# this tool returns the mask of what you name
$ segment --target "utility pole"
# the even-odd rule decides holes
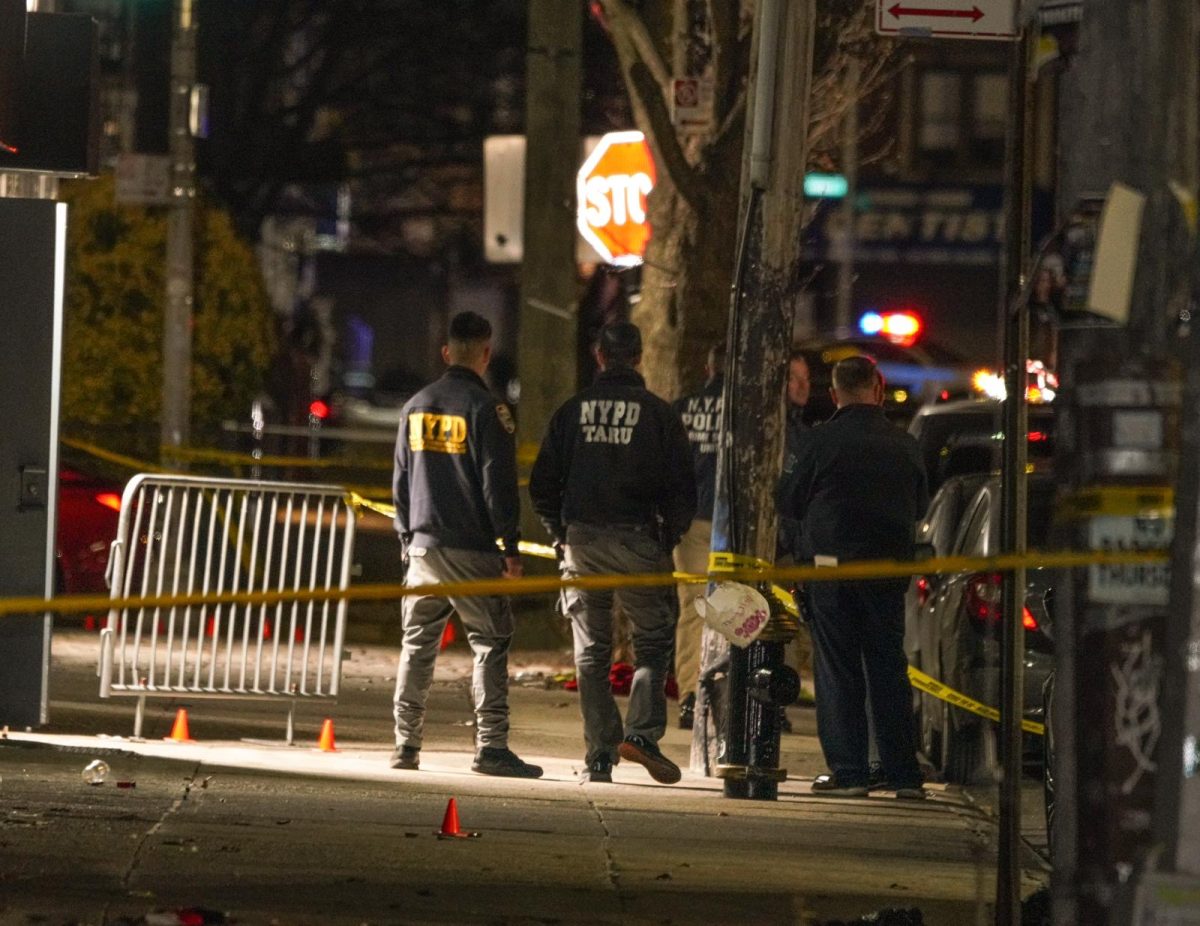
[[[736,567],[770,564],[774,560],[777,520],[775,492],[783,449],[783,395],[798,276],[815,12],[813,0],[761,0],[756,9],[741,188],[741,229],[729,326],[722,437],[716,477],[716,498],[711,550]],[[772,604],[770,617],[761,636],[747,648],[730,646],[718,741],[724,745],[716,766],[727,797],[774,800],[786,771],[778,769],[781,707],[794,700],[798,686],[794,671],[784,665],[783,648],[799,627],[774,597],[767,582],[758,586]],[[705,645],[702,678],[712,669],[711,646]]]
[[[1030,27],[1025,29],[1020,39],[1011,43],[1009,108],[1007,148],[1007,206],[1005,262],[1000,314],[1003,320],[1006,397],[1003,406],[1004,449],[1002,471],[1001,551],[1022,556],[1027,551],[1027,483],[1026,479],[1028,420],[1026,401],[1029,319],[1026,302],[1022,297],[1026,282],[1026,262],[1030,249],[1029,221],[1032,196],[1031,137],[1032,82],[1030,62],[1034,41]],[[995,923],[1016,926],[1020,923],[1021,883],[1020,844],[1024,695],[1024,628],[1022,624],[1027,574],[1023,567],[1002,574],[1002,604],[999,751],[1001,767]]]
[[[838,264],[838,284],[836,306],[836,328],[839,332],[848,331],[852,325],[855,266],[857,196],[858,190],[860,61],[852,55],[847,63],[846,86],[847,103],[842,132],[842,171],[846,181],[846,192],[842,204],[844,230],[841,245],[842,251]]]
[[[167,239],[167,288],[164,317],[161,443],[166,447],[180,447],[188,442],[190,434],[190,416],[192,349],[192,325],[194,298],[194,222],[195,166],[190,114],[196,67],[194,0],[174,0],[171,52],[171,74],[169,122],[172,200],[169,213]]]
[[[575,181],[579,158],[582,22],[583,4],[574,0],[529,0],[528,17],[525,192],[518,349],[520,396],[518,411],[518,455],[528,463],[538,450],[545,426],[555,409],[575,391],[577,302]],[[543,532],[529,505],[524,505],[522,532],[527,537]]]
[[[1075,513],[1064,540],[1086,549],[1160,547],[1169,542],[1170,482],[1182,472],[1184,493],[1195,496],[1197,473],[1179,470],[1180,379],[1171,355],[1180,320],[1188,316],[1195,261],[1191,226],[1196,195],[1196,4],[1149,0],[1132,4],[1111,1],[1084,3],[1077,54],[1060,81],[1060,202],[1064,217],[1084,213],[1081,207],[1119,182],[1127,188],[1109,195],[1104,247],[1087,253],[1088,227],[1080,221],[1066,243],[1085,243],[1068,257],[1068,300],[1099,280],[1105,285],[1085,298],[1092,314],[1067,313],[1059,368],[1066,393],[1059,420],[1057,473],[1065,494],[1060,510]],[[1166,688],[1174,664],[1178,680],[1183,653],[1167,649],[1165,641],[1187,637],[1172,628],[1191,617],[1191,608],[1169,607],[1166,570],[1128,568],[1079,570],[1061,582],[1055,616],[1057,672],[1054,711],[1058,747],[1054,895],[1054,923],[1110,924],[1139,922],[1133,911],[1135,889],[1159,852],[1155,840],[1187,828],[1163,819],[1163,788],[1173,770],[1181,770],[1181,725],[1170,722],[1182,695]],[[1175,560],[1191,579],[1195,554],[1194,505],[1183,516]],[[1099,260],[1110,245],[1136,259],[1127,304],[1121,298],[1120,274]],[[1189,586],[1175,587],[1176,602],[1192,600]],[[1194,441],[1195,421],[1183,430]]]

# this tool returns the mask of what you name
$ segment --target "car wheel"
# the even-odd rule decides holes
[[[1044,724],[1045,728],[1043,739],[1043,790],[1046,824],[1046,837],[1052,861],[1054,857],[1055,789],[1055,747],[1052,723],[1052,714],[1054,683],[1054,674],[1050,673],[1043,687]]]
[[[942,772],[947,782],[964,785],[972,783],[982,763],[984,748],[984,731],[980,724],[972,723],[957,725],[952,716],[953,707],[944,703],[942,712],[941,751],[941,760]]]
[[[918,697],[921,708],[917,721],[918,727],[918,742],[922,753],[931,765],[940,771],[942,760],[942,729],[939,722],[942,713],[938,708],[940,703],[931,696],[920,693]]]

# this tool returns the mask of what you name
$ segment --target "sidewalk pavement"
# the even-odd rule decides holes
[[[338,703],[300,703],[294,746],[282,745],[287,707],[262,701],[149,701],[142,741],[131,741],[133,699],[98,700],[95,670],[96,634],[56,633],[51,676],[51,723],[40,731],[9,731],[0,748],[0,923],[168,923],[189,921],[175,911],[156,920],[152,911],[192,910],[191,922],[280,923],[812,923],[854,918],[887,907],[919,907],[927,924],[990,922],[995,834],[991,819],[957,789],[939,788],[922,804],[877,795],[863,801],[812,796],[811,777],[823,770],[811,709],[790,709],[797,733],[783,738],[783,764],[791,772],[776,803],[725,800],[718,781],[686,772],[689,734],[671,727],[662,746],[685,770],[679,786],[657,786],[639,766],[618,765],[612,785],[579,785],[583,749],[576,696],[544,681],[570,664],[567,653],[513,653],[513,749],[547,769],[542,781],[497,779],[471,774],[470,656],[465,647],[446,650],[439,660],[419,772],[391,771],[391,696],[397,652],[385,646],[350,646]],[[479,839],[439,840],[433,835],[452,796],[464,829],[481,832]],[[192,744],[164,742],[179,705],[188,708]],[[83,784],[81,770],[94,757],[111,765],[110,779],[98,787]],[[337,753],[313,748],[326,715],[335,721]],[[1047,879],[1032,855],[1024,886],[1030,893]]]

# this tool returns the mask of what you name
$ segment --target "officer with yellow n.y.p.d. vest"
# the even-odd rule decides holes
[[[452,319],[442,355],[449,367],[442,377],[416,394],[403,408],[396,447],[393,490],[396,513],[395,525],[408,558],[406,584],[419,585],[521,576],[518,548],[519,502],[515,456],[514,423],[508,407],[494,398],[481,378],[491,358],[491,324],[473,312],[461,312]],[[514,621],[509,599],[501,596],[446,596],[427,594],[406,597],[403,602],[403,638],[394,699],[396,748],[390,761],[393,769],[418,769],[426,702],[442,635],[452,609],[458,612],[475,656],[472,684],[476,717],[476,755],[471,769],[484,774],[530,778],[541,777],[542,768],[524,762],[508,749],[509,718],[507,661]]]

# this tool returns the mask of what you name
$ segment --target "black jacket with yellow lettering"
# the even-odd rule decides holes
[[[568,523],[649,529],[669,550],[688,528],[696,510],[696,487],[688,440],[680,416],[669,404],[646,389],[644,380],[634,369],[613,366],[599,375],[594,384],[563,404],[554,414],[532,470],[529,488],[534,509],[555,539],[563,541]]]
[[[441,378],[420,391],[403,406],[396,448],[393,487],[396,531],[413,545],[496,551],[496,538],[502,539],[506,555],[517,555],[519,512],[513,419],[506,405],[498,402],[478,375],[463,366],[451,366]]]

